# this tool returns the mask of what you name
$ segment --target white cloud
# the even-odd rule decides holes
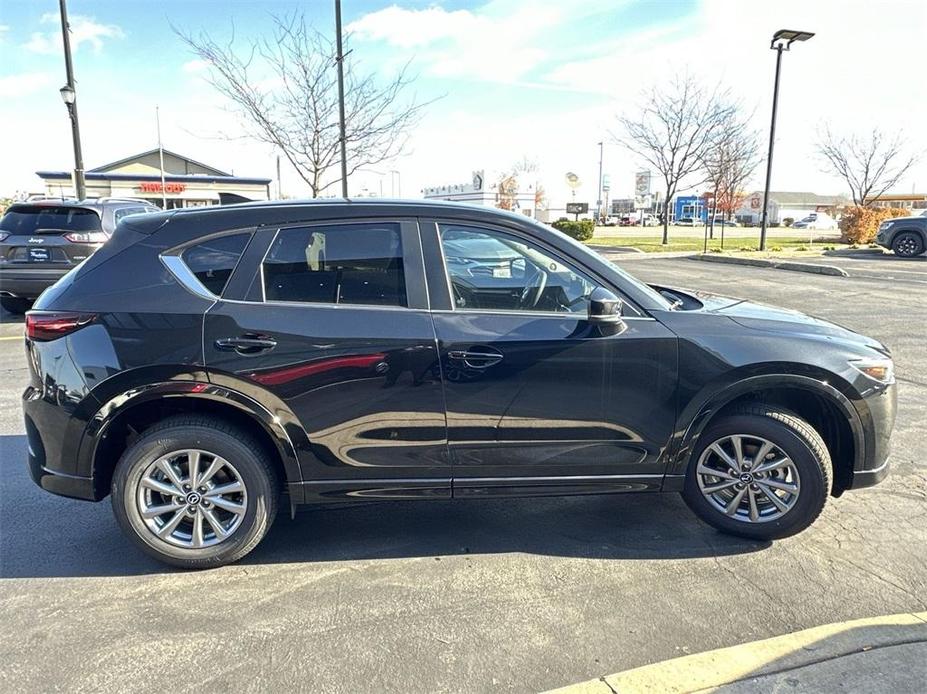
[[[208,61],[200,59],[193,59],[183,64],[181,69],[184,73],[191,74],[198,74],[202,73],[208,69],[209,65]]]
[[[114,39],[121,39],[125,37],[123,30],[117,25],[98,23],[95,18],[81,15],[70,15],[69,20],[72,50],[77,51],[82,44],[88,44],[96,54],[102,51],[105,40]],[[47,32],[32,32],[30,39],[24,46],[28,51],[39,54],[58,54],[62,49],[62,41],[60,29]],[[56,13],[44,13],[39,21],[43,24],[60,24],[60,15]]]
[[[490,4],[476,10],[449,10],[436,6],[423,9],[406,9],[395,5],[365,15],[346,27],[355,39],[362,42],[382,42],[391,48],[414,51],[425,71],[433,76],[475,78],[487,81],[509,82],[527,74],[547,57],[548,53],[539,43],[538,36],[545,31],[556,27],[563,18],[563,12],[558,5],[547,6],[531,3],[501,13]]]
[[[31,72],[4,76],[0,76],[0,97],[7,98],[14,98],[19,97],[39,91],[48,87],[54,82],[53,77],[50,73],[38,72]]]
[[[3,43],[7,34],[10,30],[9,25],[0,24],[0,43]]]

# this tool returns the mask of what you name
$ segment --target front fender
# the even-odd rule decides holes
[[[849,385],[838,382],[832,374],[816,376],[790,373],[771,373],[743,377],[720,388],[704,389],[689,401],[681,412],[677,422],[678,444],[667,468],[667,475],[684,475],[694,445],[712,417],[726,405],[738,398],[749,393],[772,388],[797,388],[815,393],[837,405],[839,410],[845,414],[854,440],[854,469],[861,469],[866,453],[865,431],[860,412],[845,392],[835,386],[835,382],[849,390]]]
[[[236,391],[203,381],[169,381],[136,387],[122,392],[109,398],[89,421],[82,437],[78,454],[78,474],[96,479],[96,464],[99,448],[108,431],[120,418],[134,408],[151,401],[175,398],[196,399],[218,403],[230,407],[246,415],[261,426],[271,439],[283,463],[288,485],[291,490],[295,487],[300,488],[302,480],[296,447],[289,433],[279,418],[256,400]]]

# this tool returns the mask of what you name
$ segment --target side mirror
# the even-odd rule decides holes
[[[616,324],[621,322],[622,308],[622,301],[609,290],[602,287],[596,287],[589,296],[588,313],[587,319],[589,323],[596,324]]]

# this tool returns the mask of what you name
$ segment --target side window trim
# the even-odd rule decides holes
[[[209,290],[186,264],[183,260],[182,255],[187,249],[217,238],[241,234],[251,234],[242,253],[237,260],[223,291],[223,297],[241,265],[241,261],[254,239],[254,227],[246,227],[220,231],[202,236],[162,252],[159,257],[162,263],[181,284],[185,289],[198,296],[211,300],[217,300],[222,298]]]
[[[476,313],[495,313],[511,315],[528,315],[540,317],[562,317],[572,314],[550,311],[537,311],[513,309],[459,309],[453,304],[450,274],[448,270],[441,239],[441,225],[468,226],[478,230],[498,233],[514,237],[524,242],[536,245],[545,252],[566,265],[579,270],[596,282],[598,286],[604,287],[616,293],[622,300],[636,315],[625,318],[646,317],[645,313],[618,288],[579,261],[564,254],[543,241],[526,234],[520,230],[488,222],[443,218],[427,219],[429,224],[433,224],[433,234],[440,258],[441,267],[444,277],[443,281],[447,288],[448,296],[448,309],[431,309],[443,312]]]
[[[425,270],[419,234],[418,220],[414,218],[385,216],[383,217],[365,217],[318,220],[290,224],[266,230],[270,233],[254,275],[253,282],[246,294],[245,300],[274,305],[294,305],[372,310],[427,310],[429,306],[428,291],[425,282]],[[402,250],[403,272],[407,306],[298,301],[279,301],[267,298],[265,286],[264,267],[266,259],[279,235],[285,231],[308,229],[316,227],[351,226],[361,224],[399,224]]]

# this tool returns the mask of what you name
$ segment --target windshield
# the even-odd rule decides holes
[[[557,233],[571,245],[578,256],[594,263],[604,261],[627,282],[646,295],[659,307],[666,310],[672,310],[673,304],[650,286],[642,282],[603,256],[597,253],[584,244],[561,232],[552,230]],[[551,231],[546,226],[545,230]]]
[[[0,231],[4,231],[14,235],[28,235],[40,233],[44,231],[79,231],[83,232],[92,231],[98,231],[102,229],[100,217],[93,210],[68,206],[55,207],[34,205],[28,206],[15,206],[9,209],[0,221]]]

